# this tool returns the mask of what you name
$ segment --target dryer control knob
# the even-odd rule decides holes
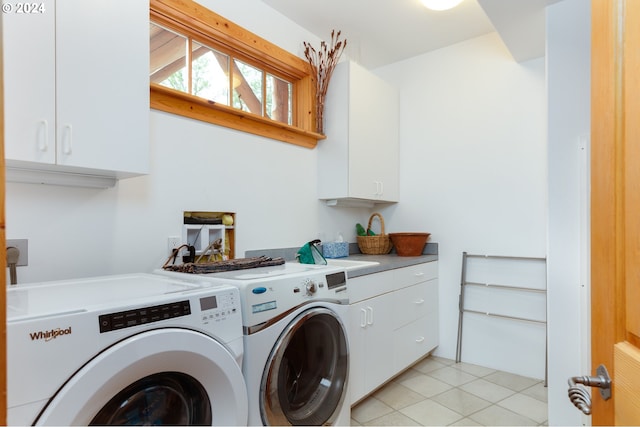
[[[307,295],[312,295],[317,291],[317,287],[316,283],[311,280],[307,280],[309,281],[306,281],[306,287]]]

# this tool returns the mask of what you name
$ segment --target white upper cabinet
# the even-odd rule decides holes
[[[399,156],[398,131],[399,109],[398,93],[391,85],[354,62],[346,61],[338,64],[330,81],[325,104],[325,133],[327,138],[318,144],[319,173],[318,190],[320,199],[328,200],[330,204],[347,204],[356,202],[397,202],[399,198],[398,162]]]
[[[49,178],[60,173],[76,177],[80,186],[85,177],[96,176],[118,179],[149,173],[149,84],[148,75],[149,53],[149,1],[107,0],[44,0],[42,11],[34,13],[5,13],[3,17],[3,32],[5,95],[5,153],[8,181],[47,182]]]
[[[10,159],[32,161],[48,164],[55,164],[55,14],[53,1],[45,1],[43,13],[26,14],[18,13],[4,13],[2,17],[3,21],[4,80],[5,104],[5,158]]]

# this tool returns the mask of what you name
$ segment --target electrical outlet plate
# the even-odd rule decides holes
[[[20,253],[16,266],[28,266],[28,239],[6,239],[6,247],[17,247]]]
[[[174,249],[179,247],[182,243],[181,241],[181,237],[177,236],[169,236],[168,239],[168,244],[167,248],[168,250],[168,254],[171,255],[172,254]]]

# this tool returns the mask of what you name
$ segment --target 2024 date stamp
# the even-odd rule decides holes
[[[2,12],[6,14],[42,14],[46,12],[46,9],[44,3],[30,2],[18,2],[14,3],[8,2],[4,2],[1,6]]]

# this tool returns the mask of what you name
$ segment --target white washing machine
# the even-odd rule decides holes
[[[13,286],[7,289],[8,425],[65,425],[154,424],[247,425],[248,403],[241,367],[244,350],[238,288],[228,286],[197,286],[167,277],[147,274],[133,274]]]
[[[230,284],[240,289],[244,330],[245,356],[243,366],[249,401],[249,425],[350,425],[350,402],[348,396],[349,357],[348,334],[348,300],[346,274],[341,268],[287,263],[280,266],[207,274],[193,274],[162,271],[157,272],[197,283],[208,282]]]

